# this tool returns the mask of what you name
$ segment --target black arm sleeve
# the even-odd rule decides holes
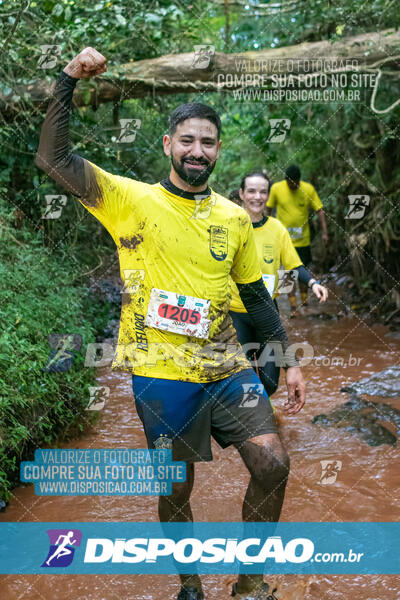
[[[264,284],[262,277],[255,282],[248,284],[237,284],[240,296],[245,307],[255,326],[262,334],[266,342],[280,343],[284,354],[289,346],[288,338],[280,320],[278,312]],[[286,366],[298,366],[298,361],[293,357],[287,359]]]
[[[58,77],[42,128],[38,151],[35,158],[35,165],[45,172],[66,190],[79,197],[85,198],[87,204],[99,196],[99,192],[93,169],[87,161],[78,155],[71,152],[69,148],[69,116],[72,104],[73,91],[78,80],[71,77],[62,71]]]
[[[301,265],[292,270],[299,272],[298,273],[298,278],[299,282],[303,283],[307,285],[308,285],[309,282],[313,277],[310,273],[304,266],[305,265]]]

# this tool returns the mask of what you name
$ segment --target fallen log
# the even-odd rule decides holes
[[[126,99],[143,97],[150,94],[161,95],[196,92],[229,91],[258,84],[261,73],[266,82],[274,73],[289,74],[295,63],[297,74],[319,72],[321,60],[330,65],[330,72],[339,72],[343,70],[369,73],[378,72],[378,67],[383,64],[396,72],[400,71],[400,31],[386,31],[357,35],[334,42],[320,41],[278,48],[230,54],[214,53],[211,47],[193,53],[172,54],[117,66],[109,64],[109,71],[100,77],[78,84],[73,100],[77,106],[97,106],[102,103],[112,102],[116,104]],[[10,94],[5,96],[0,93],[0,114],[11,117],[17,115],[24,104],[23,99],[30,101],[39,109],[45,109],[55,83],[39,80],[35,83],[27,86],[16,85]],[[241,76],[247,74],[245,87]]]

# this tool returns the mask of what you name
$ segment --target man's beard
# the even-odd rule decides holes
[[[205,184],[215,167],[216,162],[211,163],[203,159],[196,159],[192,157],[185,157],[179,163],[171,154],[171,161],[174,168],[179,177],[188,184],[195,187]],[[204,166],[204,169],[200,171],[196,169],[191,169],[189,163],[184,161],[190,160]]]

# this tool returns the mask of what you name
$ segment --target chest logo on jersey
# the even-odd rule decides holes
[[[214,259],[218,261],[222,261],[227,257],[228,247],[228,229],[224,227],[220,226],[210,226],[209,230],[209,242],[210,252]]]
[[[273,263],[274,259],[273,254],[273,246],[271,245],[263,245],[263,259],[266,264],[270,264]]]

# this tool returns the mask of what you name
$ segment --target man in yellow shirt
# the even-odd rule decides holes
[[[211,434],[223,448],[233,444],[238,450],[251,475],[243,506],[243,518],[247,521],[277,521],[281,510],[289,465],[287,454],[280,440],[269,399],[240,347],[229,314],[229,276],[236,282],[242,301],[267,341],[280,342],[287,358],[288,414],[294,414],[304,406],[305,388],[300,369],[287,351],[288,340],[262,280],[250,219],[244,210],[209,189],[208,179],[214,168],[221,146],[221,120],[213,108],[197,103],[180,105],[170,116],[168,133],[163,140],[165,154],[171,159],[170,177],[152,185],[108,172],[69,150],[69,117],[74,89],[78,79],[97,76],[106,71],[106,58],[93,48],[86,48],[67,65],[58,78],[42,129],[36,164],[65,189],[77,196],[82,205],[106,227],[118,247],[121,277],[124,284],[119,338],[113,366],[133,373],[133,389],[136,405],[150,448],[170,447],[175,459],[187,462],[187,480],[174,484],[171,496],[159,496],[160,521],[193,521],[189,500],[194,480],[194,461],[211,460]],[[251,597],[260,600],[267,598],[268,588],[261,575],[240,575],[234,591],[243,599]],[[204,598],[198,575],[180,575],[182,586],[177,600],[200,600]]]
[[[270,182],[267,176],[262,170],[247,173],[242,179],[239,192],[244,208],[251,218],[254,231],[256,246],[259,257],[263,280],[278,310],[276,298],[279,294],[278,283],[279,279],[278,275],[281,264],[286,272],[293,271],[297,276],[300,282],[307,286],[321,302],[327,301],[328,293],[327,289],[316,281],[303,265],[286,228],[276,219],[271,216],[266,217],[264,213],[269,191]],[[280,362],[271,344],[265,344],[241,300],[236,284],[232,280],[230,313],[240,342],[248,358],[256,368],[268,396],[272,395],[278,387],[280,370],[279,366]]]
[[[310,238],[309,217],[311,211],[316,212],[320,221],[322,229],[322,239],[326,245],[328,238],[325,215],[319,198],[314,186],[301,180],[301,173],[299,167],[291,164],[286,171],[286,179],[273,184],[267,204],[267,214],[271,216],[273,208],[276,208],[276,217],[287,229],[303,264],[307,267],[312,261],[310,245]],[[302,305],[307,305],[307,288],[304,282],[299,282]],[[296,312],[296,287],[289,294],[292,313]]]

